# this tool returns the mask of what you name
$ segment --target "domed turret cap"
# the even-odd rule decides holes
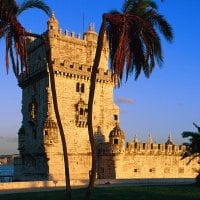
[[[173,145],[173,143],[171,135],[169,135],[167,142],[164,144],[169,145]]]
[[[49,22],[54,22],[58,23],[58,21],[55,16],[54,12],[52,12],[51,16],[48,21]]]
[[[119,137],[124,139],[125,138],[125,134],[124,133],[119,126],[119,124],[116,124],[116,125],[110,133],[109,137]]]

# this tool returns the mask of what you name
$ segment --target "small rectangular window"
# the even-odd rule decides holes
[[[179,173],[184,173],[184,168],[179,168]]]
[[[79,92],[80,88],[80,83],[77,83],[76,86],[76,92]]]
[[[118,144],[118,139],[114,139],[114,144]]]
[[[84,93],[85,91],[85,84],[83,82],[82,84],[78,82],[77,84],[76,82],[76,92],[79,92]]]
[[[116,113],[114,116],[114,120],[117,121],[118,119],[118,115]]]
[[[151,168],[150,167],[149,172],[154,173],[155,172],[155,168]]]
[[[83,108],[80,108],[80,115],[84,115],[84,112]]]
[[[83,82],[81,85],[81,92],[84,93],[85,87]]]
[[[46,136],[48,135],[48,131],[46,129],[44,132],[45,137]]]

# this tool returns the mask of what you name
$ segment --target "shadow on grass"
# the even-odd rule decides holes
[[[181,186],[138,186],[116,187],[95,188],[92,196],[92,200],[134,200],[132,199],[141,200],[196,200],[200,200],[200,187],[192,185],[183,185]],[[65,192],[62,190],[59,191],[38,192],[32,193],[32,192],[13,194],[5,194],[0,195],[0,200],[28,200],[65,200]],[[86,189],[76,189],[72,191],[73,200],[82,200]]]
[[[130,200],[134,199],[139,200],[186,200],[199,200],[200,198],[200,187],[189,185],[191,186],[147,186],[123,187],[109,188],[104,188],[103,192],[101,188],[96,188],[92,199],[95,200],[99,199],[110,200]]]

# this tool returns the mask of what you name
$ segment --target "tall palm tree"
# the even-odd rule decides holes
[[[156,3],[151,0],[125,0],[123,7],[122,12],[117,11],[113,11],[103,14],[101,27],[100,28],[97,44],[96,52],[91,74],[89,98],[88,103],[88,131],[92,154],[92,168],[90,172],[90,179],[86,194],[84,199],[90,199],[92,189],[94,185],[96,173],[96,149],[93,134],[93,104],[96,82],[96,76],[98,69],[105,33],[107,33],[107,38],[109,43],[110,55],[110,63],[113,76],[113,81],[120,87],[124,72],[127,80],[130,74],[135,73],[135,81],[143,70],[146,77],[149,77],[152,71],[155,66],[156,62],[161,66],[163,61],[161,42],[158,32],[162,34],[167,41],[171,42],[173,38],[172,28],[168,23],[163,16],[158,13],[158,9]]]
[[[66,199],[71,200],[71,191],[69,171],[68,158],[66,142],[64,132],[59,113],[58,106],[56,91],[52,62],[50,49],[49,44],[45,35],[40,35],[27,32],[23,26],[19,22],[17,16],[29,8],[38,8],[42,10],[50,16],[51,12],[50,8],[41,0],[26,0],[20,5],[22,6],[17,5],[16,0],[0,0],[0,39],[5,38],[6,40],[6,67],[8,72],[9,64],[9,55],[11,60],[14,72],[17,78],[20,73],[28,70],[27,59],[26,36],[30,36],[42,39],[45,42],[47,60],[49,69],[53,101],[54,108],[57,121],[61,137],[65,167],[66,189]]]
[[[197,129],[198,132],[195,132],[185,131],[182,133],[182,137],[185,138],[189,138],[189,143],[184,143],[187,147],[186,151],[183,153],[182,158],[182,159],[190,157],[189,158],[189,159],[187,163],[188,164],[193,160],[196,158],[200,158],[200,127],[194,123],[193,124]]]

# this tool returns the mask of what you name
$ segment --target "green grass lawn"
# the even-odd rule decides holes
[[[179,186],[135,186],[117,187],[95,188],[92,196],[92,200],[147,200],[145,199],[152,200],[200,200],[200,186],[188,185],[183,185]],[[12,194],[0,194],[0,200],[65,200],[65,192],[61,190],[60,191],[56,191],[40,192],[36,192],[32,193],[32,192]],[[72,192],[73,200],[79,200],[83,199],[83,194],[84,196],[85,189],[74,189]]]

